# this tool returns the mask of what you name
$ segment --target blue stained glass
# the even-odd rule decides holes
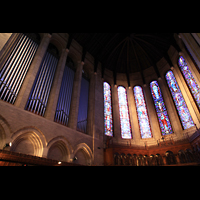
[[[112,114],[111,97],[111,92],[110,85],[106,82],[105,81],[103,86],[104,92],[104,130],[105,135],[109,136],[113,136],[113,127]]]
[[[136,106],[138,118],[140,130],[141,135],[142,139],[149,138],[153,137],[152,136],[150,127],[149,120],[147,112],[146,104],[144,98],[143,91],[142,93],[142,88],[139,86],[135,86],[134,89],[134,94]]]
[[[121,137],[124,139],[132,139],[131,128],[129,116],[128,107],[127,98],[126,89],[124,87],[120,86],[118,88],[119,109],[120,115],[120,121],[121,133]]]
[[[186,62],[182,56],[180,56],[178,61],[179,67],[180,67],[183,74],[190,89],[190,92],[191,90],[193,96],[196,101],[199,108],[200,110],[200,89],[197,83],[196,82],[196,81],[189,68],[190,67],[188,67]]]
[[[160,126],[162,134],[163,135],[167,135],[173,133],[171,125],[166,108],[163,100],[160,88],[157,81],[152,81],[150,84],[151,91],[155,106],[157,114],[159,121]]]
[[[165,76],[169,87],[174,101],[179,115],[184,129],[187,129],[195,125],[191,117],[190,113],[183,97],[177,82],[174,75],[172,71],[169,71]]]

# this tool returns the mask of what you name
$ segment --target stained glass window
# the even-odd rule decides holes
[[[127,97],[126,90],[124,87],[120,86],[118,88],[119,109],[120,115],[120,121],[121,133],[121,137],[124,139],[132,139],[131,129],[129,116],[128,107]]]
[[[169,71],[165,76],[169,87],[174,101],[179,115],[184,129],[187,129],[195,125],[192,119],[187,106],[181,92],[177,82],[174,75],[172,71]]]
[[[149,120],[147,112],[146,104],[144,98],[143,92],[141,87],[139,86],[135,86],[134,89],[134,94],[136,106],[138,118],[140,130],[141,135],[142,139],[149,138],[153,137],[152,136],[150,127]]]
[[[113,127],[112,114],[111,97],[111,90],[110,85],[106,82],[105,81],[103,85],[104,95],[104,130],[105,135],[109,136],[113,136]]]
[[[200,110],[200,89],[197,83],[196,82],[196,81],[189,68],[190,67],[188,67],[186,62],[182,56],[180,56],[178,62],[180,68],[184,76],[189,87],[191,92],[192,92],[193,96],[196,101],[199,108]]]
[[[163,135],[171,134],[173,132],[172,129],[171,125],[166,108],[163,100],[161,91],[157,81],[152,81],[150,84],[151,91],[155,106],[157,114],[159,121],[160,126],[162,134]]]

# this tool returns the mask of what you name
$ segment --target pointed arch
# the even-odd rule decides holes
[[[47,144],[46,139],[44,135],[38,128],[34,127],[25,127],[21,129],[20,129],[14,133],[13,134],[11,137],[13,141],[12,142],[11,151],[18,151],[22,153],[29,154],[36,156],[42,157],[44,148],[45,148]]]
[[[92,158],[93,154],[91,148],[85,143],[81,143],[77,145],[73,154],[73,159],[77,154],[78,152],[82,152],[85,158],[85,161],[86,165],[91,165],[92,163]],[[79,159],[78,157],[77,159]]]
[[[62,136],[58,136],[49,141],[48,145],[47,146],[48,149],[47,158],[50,158],[62,161],[70,162],[70,156],[72,153],[72,147],[68,140],[64,137]]]

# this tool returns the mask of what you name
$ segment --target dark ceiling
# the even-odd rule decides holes
[[[87,51],[95,58],[96,62],[100,61],[103,67],[102,72],[106,68],[112,70],[114,74],[119,73],[124,73],[128,74],[140,71],[141,72],[151,66],[155,67],[156,73],[159,73],[157,69],[156,64],[162,57],[166,57],[169,61],[167,52],[171,44],[177,49],[178,48],[174,38],[174,33],[69,33],[70,40],[75,39],[83,48],[83,56]]]

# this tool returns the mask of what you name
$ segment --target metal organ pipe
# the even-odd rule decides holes
[[[57,58],[47,51],[45,55],[39,71],[37,76],[30,96],[27,104],[26,109],[39,115],[44,116],[50,92],[54,77],[58,60]]]
[[[44,80],[44,78],[43,78],[46,71],[47,73],[47,70],[45,70],[47,66],[47,62],[48,60],[49,54],[45,54],[45,56],[43,60],[43,63],[42,63],[36,79],[35,84],[33,87],[33,89],[34,87],[33,92],[30,98],[30,104],[28,110],[32,111],[30,112],[34,111],[34,107],[37,100],[38,93],[42,82],[42,80]]]
[[[14,82],[19,81],[19,79],[18,78],[22,71],[23,69],[24,71],[24,66],[26,62],[26,61],[28,58],[26,60],[27,53],[29,53],[31,45],[30,46],[30,42],[29,40],[27,45],[27,42],[24,46],[23,53],[21,53],[21,55],[16,65],[19,67],[15,67],[12,73],[9,77],[7,81],[7,85],[9,85],[9,87],[6,92],[4,96],[3,100],[7,100],[6,99],[8,93],[12,94],[11,93],[14,89],[13,81]],[[9,96],[10,96],[9,94],[8,98],[9,100]]]
[[[82,131],[85,132],[86,132],[87,120],[88,104],[89,85],[89,81],[83,77],[82,76],[81,88],[80,95],[79,108],[78,117],[77,128]]]
[[[66,65],[64,71],[61,86],[58,100],[57,107],[55,115],[54,121],[60,123],[64,125],[66,125],[68,124],[68,120],[70,107],[72,91],[73,87],[74,71],[71,69]]]
[[[34,56],[38,47],[38,44],[37,44],[31,39],[27,36],[23,34],[22,33],[18,42],[2,68],[0,72],[0,99],[4,99],[3,100],[8,102],[14,104],[14,103],[22,84]]]
[[[12,52],[8,59],[4,65],[4,66],[1,71],[0,74],[1,80],[5,79],[4,78],[4,74],[5,76],[7,72],[5,72],[9,70],[9,66],[7,65],[12,64],[13,60],[15,57],[16,51],[17,51],[19,50],[21,45],[22,45],[21,43],[23,39],[24,36],[22,36]]]
[[[3,73],[4,75],[4,73],[7,68],[7,66],[10,62],[13,57],[13,56],[21,43],[22,39],[23,39],[23,35],[20,35],[20,37],[19,41],[16,45],[11,53],[11,54],[8,58],[1,70],[0,72],[0,76],[1,78]]]
[[[49,98],[51,88],[53,81],[56,68],[58,61],[56,58],[53,58],[53,61],[51,65],[51,70],[49,74],[50,79],[49,77],[48,80],[47,78],[48,82],[46,82],[45,89],[44,88],[45,92],[43,98],[43,105],[42,105],[43,107],[41,111],[40,110],[40,115],[44,116],[45,110],[46,110],[46,106],[48,101],[48,96]]]
[[[60,119],[61,123],[65,125],[66,123],[66,119],[65,108],[65,104],[67,100],[65,97],[65,96],[67,92],[67,82],[66,75],[67,77],[66,70],[67,72],[67,67],[65,67],[64,74],[65,79],[64,77],[63,79],[62,88],[61,95],[62,93],[61,100],[60,115]]]
[[[33,88],[33,92],[30,98],[31,99],[30,104],[28,110],[32,111],[31,112],[35,109],[34,108],[37,98],[39,90],[39,89],[41,85],[42,80],[44,80],[44,73],[48,71],[46,69],[45,71],[47,64],[48,63],[46,63],[48,59],[49,55],[50,54],[46,54],[45,56],[42,64],[37,77],[36,79],[35,86],[33,86],[34,90]]]
[[[38,44],[34,43],[34,46],[31,52],[31,56],[30,56],[25,69],[24,68],[23,75],[22,73],[19,79],[21,80],[17,83],[17,86],[16,86],[14,91],[12,95],[10,100],[12,104],[13,103],[14,103],[19,92],[19,90],[27,73],[30,65],[33,59],[38,47]]]
[[[39,111],[39,105],[37,108],[38,102],[39,104],[40,105],[41,105],[43,98],[42,94],[45,90],[45,87],[44,86],[46,81],[47,81],[46,77],[48,77],[47,75],[49,72],[49,68],[51,68],[51,64],[52,58],[50,55],[50,59],[48,58],[47,57],[47,61],[44,67],[44,69],[42,75],[39,80],[39,85],[37,93],[35,99],[36,97],[36,103],[34,111],[35,114],[36,110],[38,115]]]
[[[51,78],[47,80],[49,80],[46,86],[47,86],[47,89],[45,91],[45,97],[43,101],[44,103],[44,107],[42,111],[41,112],[41,113],[43,117],[46,109],[46,108],[48,100],[48,98],[50,94],[50,92],[52,85],[55,73],[58,62],[58,59],[56,58],[54,58],[53,63],[51,72],[50,77]]]
[[[6,89],[7,86],[8,88],[7,81],[8,78],[12,72],[14,67],[15,67],[15,64],[17,60],[20,55],[20,54],[22,43],[21,43],[18,49],[17,50],[17,51],[13,57],[11,61],[8,65],[2,77],[3,83],[0,89],[1,93],[2,91],[1,96],[1,100],[3,96]],[[4,87],[4,91],[3,89]]]

